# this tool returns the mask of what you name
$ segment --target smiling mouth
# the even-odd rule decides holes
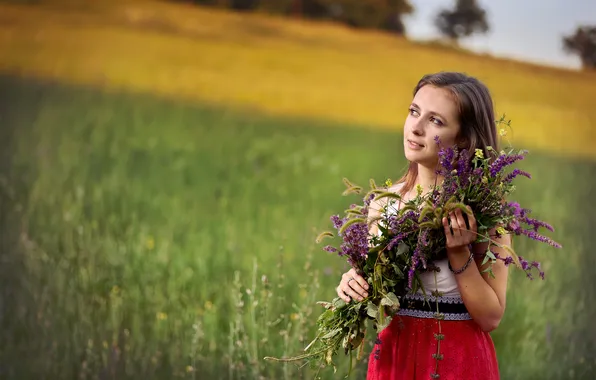
[[[408,139],[407,141],[412,145],[414,145],[420,147],[424,147],[424,145],[420,144],[417,143],[413,141]]]

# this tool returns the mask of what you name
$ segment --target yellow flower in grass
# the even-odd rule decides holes
[[[158,312],[156,315],[156,318],[161,321],[168,319],[166,318],[168,317],[166,313],[162,312]]]
[[[506,233],[506,230],[502,227],[498,227],[496,230],[498,234],[503,235],[507,234]]]
[[[155,246],[155,242],[154,238],[150,236],[146,241],[146,248],[149,250],[153,250]]]
[[[475,157],[479,158],[480,159],[484,158],[484,157],[482,149],[475,149]]]

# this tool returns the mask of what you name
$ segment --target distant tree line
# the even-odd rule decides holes
[[[173,1],[194,3],[200,5],[221,7],[243,12],[262,11],[293,17],[335,21],[356,28],[378,29],[401,35],[406,35],[406,30],[403,20],[404,16],[414,13],[414,9],[409,0],[171,0]],[[483,34],[489,32],[490,28],[486,11],[480,7],[476,0],[454,0],[451,8],[439,9],[433,22],[441,35],[456,45],[460,39],[476,34]],[[580,25],[573,35],[562,36],[563,48],[566,53],[577,55],[580,59],[583,67],[587,69],[596,69],[596,26]]]
[[[402,22],[402,16],[411,13],[414,9],[408,0],[173,0],[181,2],[191,2],[196,4],[229,8],[238,11],[253,11],[260,10],[295,17],[334,21],[357,28],[379,29],[388,31],[398,34],[405,34],[405,28]]]

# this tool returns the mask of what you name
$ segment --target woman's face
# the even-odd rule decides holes
[[[458,136],[460,129],[457,104],[449,90],[428,85],[424,85],[416,94],[409,108],[409,113],[406,119],[404,129],[404,149],[406,159],[429,168],[435,168],[438,161],[438,153],[440,148],[435,141],[435,136],[439,137],[442,147],[450,147],[454,145]]]

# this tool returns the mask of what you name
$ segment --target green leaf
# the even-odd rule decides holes
[[[321,337],[321,339],[326,339],[334,337],[336,335],[342,331],[342,329],[341,328],[337,328],[330,331],[326,334]]]
[[[341,308],[347,305],[347,303],[342,299],[338,297],[336,297],[333,301],[333,306],[336,308]]]
[[[491,258],[491,259],[496,261],[496,257],[495,256],[489,248],[486,252],[486,256]]]
[[[397,256],[399,256],[408,252],[410,248],[405,242],[401,241],[400,241],[397,248],[396,255]]]
[[[392,320],[392,317],[390,316],[386,316],[381,324],[381,322],[378,323],[376,332],[379,333],[384,329],[387,327],[388,327]]]
[[[404,278],[404,274],[402,270],[401,270],[397,264],[392,264],[392,266],[395,272],[396,276],[398,279],[402,279]]]
[[[315,303],[322,306],[326,309],[329,309],[333,307],[333,304],[329,302],[323,301],[319,301]]]
[[[377,319],[378,317],[378,308],[375,304],[370,301],[369,301],[367,305],[367,315],[372,318]]]
[[[381,303],[381,305],[388,306],[394,306],[399,305],[399,302],[397,297],[394,293],[390,292],[386,295],[386,296],[382,298]]]

